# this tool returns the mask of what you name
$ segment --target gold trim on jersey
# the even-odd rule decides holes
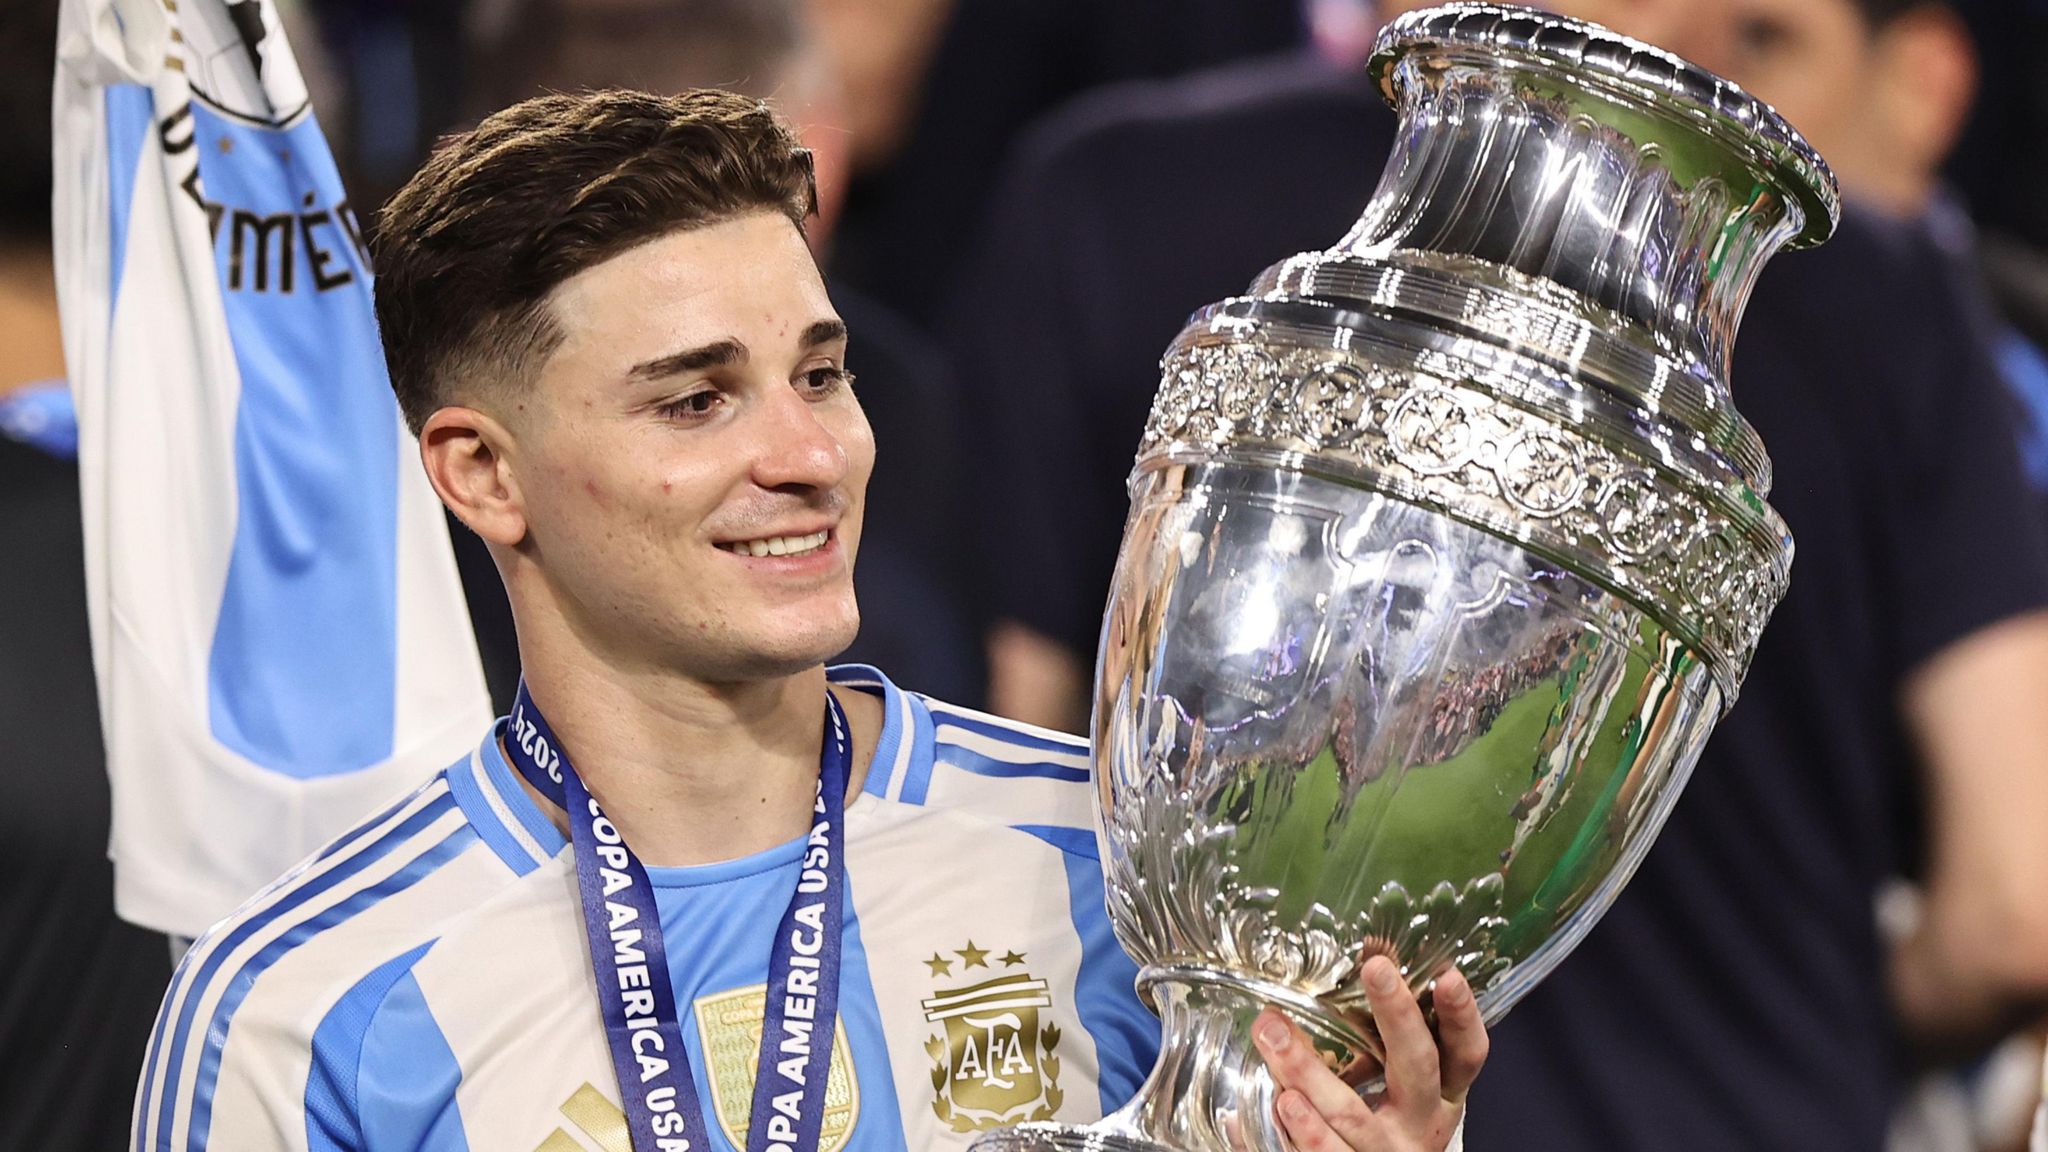
[[[587,1081],[560,1105],[560,1113],[586,1135],[601,1152],[632,1152],[629,1127],[623,1110]],[[587,1152],[586,1147],[557,1126],[534,1152]]]

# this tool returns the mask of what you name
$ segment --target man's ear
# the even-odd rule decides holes
[[[1871,110],[1901,179],[1909,182],[1908,194],[1922,206],[1935,189],[1941,168],[1964,132],[1977,94],[1979,71],[1977,52],[1966,24],[1946,3],[1932,2],[1918,5],[1891,19],[1877,34],[1877,107]]]
[[[453,514],[488,543],[508,547],[516,547],[528,534],[521,494],[507,457],[513,441],[505,428],[487,414],[468,407],[449,406],[437,410],[425,422],[418,436],[422,461],[433,488]]]

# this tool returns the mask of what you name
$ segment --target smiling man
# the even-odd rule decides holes
[[[513,604],[526,679],[513,710],[466,759],[310,860],[200,940],[171,984],[146,1063],[136,1113],[135,1148],[771,1150],[959,1148],[982,1129],[1036,1119],[1091,1120],[1135,1091],[1158,1036],[1103,912],[1084,743],[925,700],[866,668],[825,669],[859,626],[852,576],[875,445],[843,366],[847,337],[803,239],[814,198],[809,155],[758,102],[703,90],[674,98],[622,92],[547,97],[512,107],[444,145],[385,211],[377,233],[378,307],[393,382],[438,494],[490,546]],[[1261,1021],[1261,1045],[1282,1087],[1277,1120],[1305,1152],[1440,1150],[1451,1138],[1487,1044],[1472,997],[1455,973],[1438,981],[1440,1045],[1383,958],[1366,981],[1390,1052],[1385,1101],[1369,1109],[1277,1015]]]

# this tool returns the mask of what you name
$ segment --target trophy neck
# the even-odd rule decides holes
[[[1725,392],[1731,349],[1748,296],[1764,263],[1787,244],[1819,242],[1833,226],[1832,188],[1818,159],[1774,114],[1727,85],[1662,53],[1571,21],[1486,6],[1452,6],[1398,21],[1373,62],[1379,81],[1401,116],[1401,131],[1381,185],[1338,251],[1367,261],[1496,281],[1548,281],[1607,314]]]

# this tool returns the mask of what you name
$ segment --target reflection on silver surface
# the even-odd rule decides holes
[[[1380,1050],[1357,973],[1365,957],[1388,954],[1427,1003],[1433,979],[1455,965],[1495,1021],[1576,946],[1642,859],[1742,675],[1790,570],[1791,538],[1768,504],[1769,459],[1728,398],[1728,351],[1757,270],[1781,246],[1822,240],[1834,224],[1834,186],[1819,158],[1766,107],[1672,57],[1577,22],[1492,5],[1458,5],[1406,16],[1387,28],[1373,66],[1404,122],[1387,174],[1356,228],[1333,249],[1280,262],[1241,297],[1200,311],[1170,350],[1131,484],[1133,504],[1099,650],[1094,735],[1109,910],[1166,1029],[1161,1059],[1137,1100],[1090,1129],[1035,1124],[983,1136],[979,1149],[1280,1149],[1272,1087],[1247,1034],[1261,1004],[1280,1004],[1339,1060]]]

